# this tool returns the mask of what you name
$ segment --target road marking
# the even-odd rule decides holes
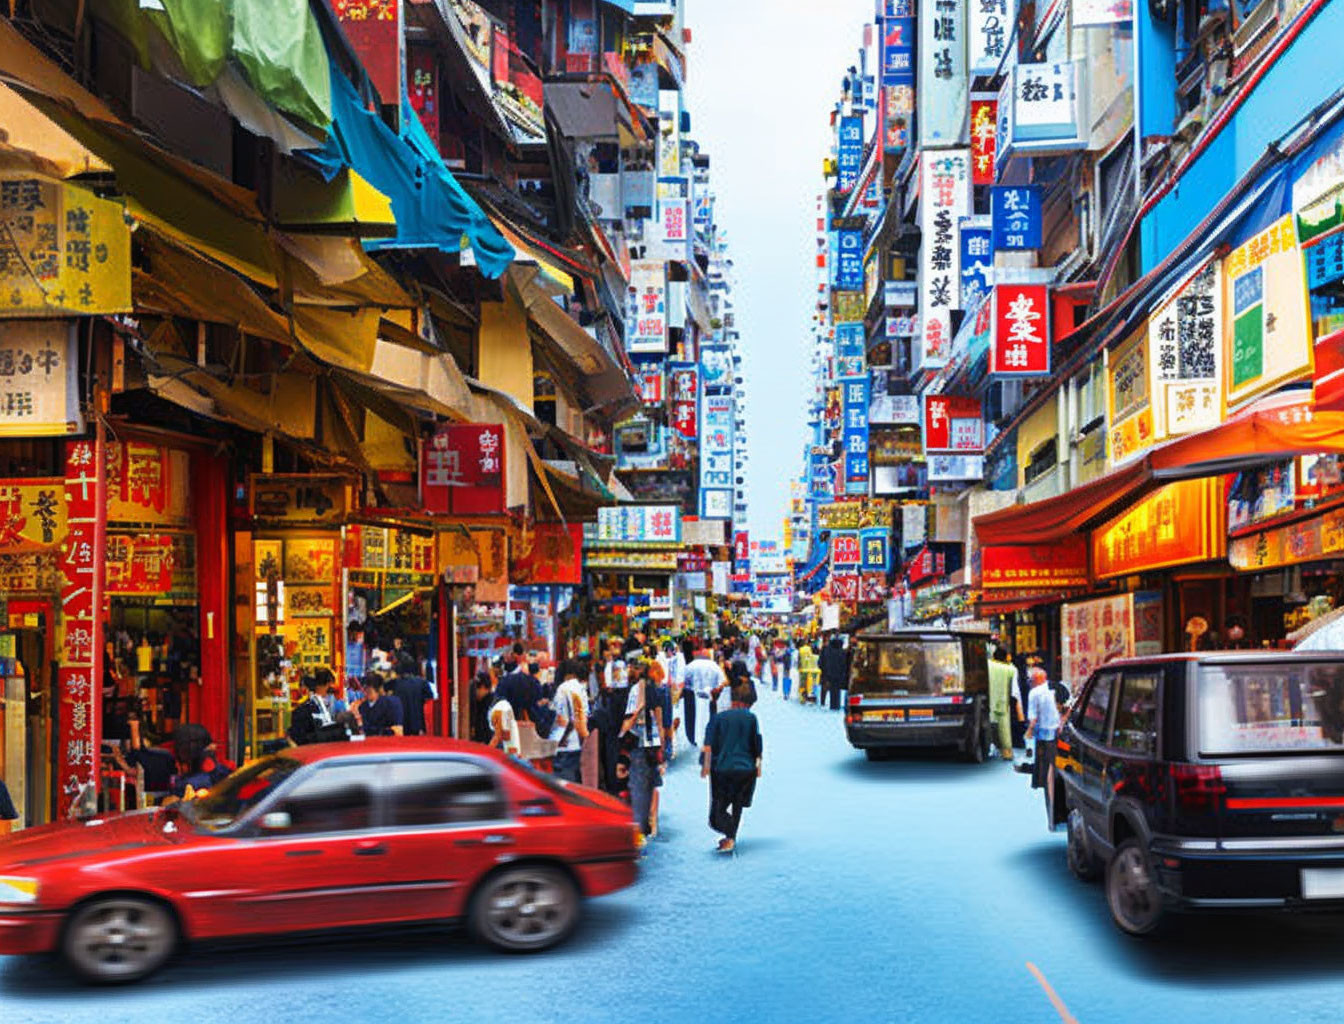
[[[1064,1024],[1079,1024],[1078,1020],[1070,1013],[1063,1001],[1052,987],[1038,967],[1034,963],[1027,961],[1026,967],[1039,983]]]

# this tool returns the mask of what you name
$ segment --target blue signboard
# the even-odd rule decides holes
[[[882,24],[882,85],[887,86],[913,86],[915,81],[915,65],[913,56],[916,27],[914,17],[887,17]]]
[[[838,133],[838,176],[837,187],[840,192],[850,192],[856,184],[862,164],[864,137],[863,118],[859,116],[847,116],[841,118]]]
[[[1327,237],[1305,250],[1308,276],[1308,289],[1314,290],[1344,277],[1344,235],[1336,234]]]
[[[837,231],[838,252],[835,273],[834,288],[843,291],[863,291],[865,283],[863,260],[863,232],[858,229],[846,229]]]
[[[868,380],[866,376],[844,378],[840,381],[843,395],[843,433],[846,492],[852,494],[867,494],[869,473],[868,432]]]
[[[1042,244],[1042,197],[1040,186],[994,186],[990,188],[993,247],[995,251],[1022,251],[1039,249]]]
[[[835,494],[834,481],[830,462],[826,453],[814,451],[810,457],[810,470],[809,493],[812,498],[824,501],[833,498]]]
[[[863,528],[860,532],[861,572],[887,572],[890,567],[890,549],[891,531],[888,526]]]
[[[962,218],[960,228],[960,263],[962,308],[969,311],[974,309],[980,296],[988,293],[990,277],[993,266],[993,256],[991,248],[991,228],[972,224],[968,219]]]

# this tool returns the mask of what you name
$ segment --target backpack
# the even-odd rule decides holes
[[[543,739],[548,738],[554,725],[557,715],[553,707],[549,705],[534,704],[530,712],[530,716],[539,737]]]

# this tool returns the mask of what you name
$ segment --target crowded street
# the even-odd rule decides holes
[[[1076,882],[1065,869],[1063,836],[1046,833],[1038,794],[1004,763],[974,765],[939,756],[871,763],[845,743],[837,714],[782,703],[766,691],[756,707],[766,742],[765,769],[735,857],[717,857],[705,819],[707,788],[685,752],[673,763],[664,792],[662,825],[632,889],[589,905],[581,929],[566,946],[542,958],[498,958],[453,931],[386,933],[291,943],[280,940],[198,951],[139,987],[81,991],[53,963],[15,958],[0,959],[0,1000],[6,1024],[81,1024],[114,1020],[191,1020],[200,1024],[290,1021],[346,1020],[508,1020],[514,1023],[611,1020],[612,1010],[644,992],[640,1019],[673,1022],[791,1020],[994,1021],[1045,1024],[1050,1021],[1329,1022],[1339,1018],[1338,917],[1269,918],[1249,916],[1191,920],[1159,942],[1137,942],[1116,932],[1096,888]]]

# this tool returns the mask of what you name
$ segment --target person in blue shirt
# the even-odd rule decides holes
[[[709,777],[711,789],[710,827],[724,835],[717,848],[719,852],[728,853],[734,850],[743,810],[752,803],[756,781],[762,774],[763,742],[757,718],[748,706],[755,698],[750,684],[739,682],[733,686],[731,708],[712,717],[705,734],[701,775]]]
[[[358,709],[365,736],[402,736],[404,731],[404,711],[401,703],[396,696],[386,692],[386,682],[379,672],[368,672],[363,680],[364,698]]]

